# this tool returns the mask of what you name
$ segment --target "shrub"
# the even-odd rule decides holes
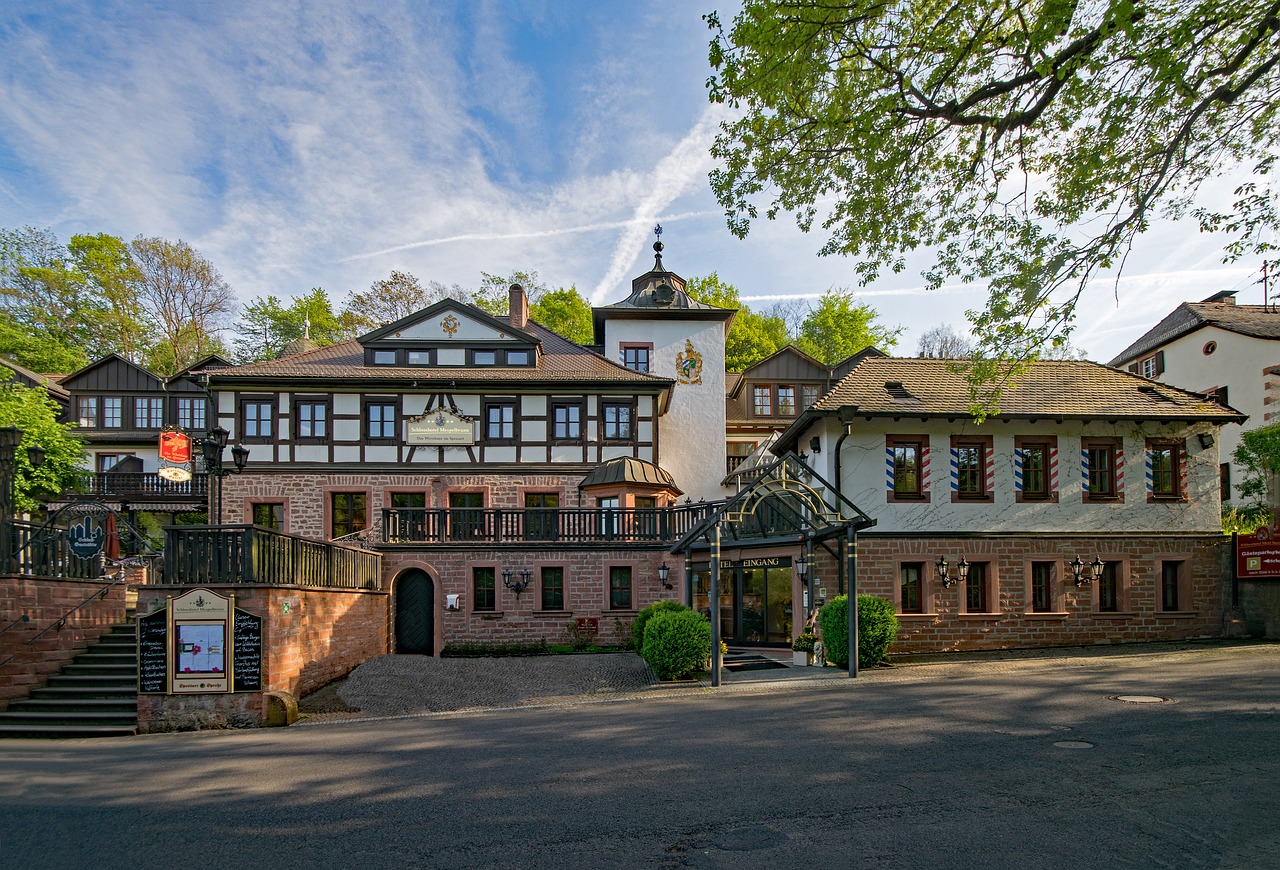
[[[598,623],[592,619],[570,619],[566,625],[564,641],[576,651],[583,651],[595,644],[598,634]]]
[[[643,649],[645,627],[647,622],[658,613],[669,612],[690,611],[688,607],[678,602],[670,600],[662,600],[649,605],[639,612],[632,625],[632,634],[634,649],[640,653]]]
[[[711,656],[711,625],[702,615],[686,608],[681,611],[658,612],[649,619],[645,628],[642,655],[644,659],[659,678],[666,680],[678,678],[702,669]]]
[[[801,634],[797,636],[793,642],[792,649],[797,652],[814,652],[814,646],[817,638],[811,630],[805,629]]]
[[[631,622],[620,617],[615,617],[614,622],[615,636],[621,649],[627,651],[631,651],[635,650],[635,641]]]
[[[870,596],[858,596],[858,664],[860,668],[872,667],[884,659],[888,647],[895,637],[898,629],[898,622],[892,604],[886,600]],[[827,603],[820,612],[820,621],[825,652],[827,659],[842,668],[848,668],[848,596],[838,596]]]

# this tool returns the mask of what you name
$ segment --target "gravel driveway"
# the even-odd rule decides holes
[[[384,655],[358,666],[348,677],[301,699],[298,709],[314,718],[338,718],[358,712],[368,715],[389,715],[417,712],[438,712],[472,708],[511,706],[551,701],[570,696],[621,694],[637,690],[658,682],[644,661],[634,653],[486,658],[449,658],[409,655]]]

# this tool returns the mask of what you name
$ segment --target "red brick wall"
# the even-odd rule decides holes
[[[902,560],[924,562],[927,576],[925,615],[899,614],[900,629],[890,654],[1157,641],[1222,635],[1225,578],[1220,567],[1220,549],[1230,542],[1222,536],[1147,536],[1137,537],[1043,536],[1009,537],[927,537],[862,535],[858,543],[858,592],[894,601],[896,568]],[[1025,565],[1030,559],[1060,560],[1063,567],[1078,555],[1088,563],[1098,553],[1105,560],[1128,560],[1128,601],[1119,614],[1097,613],[1094,590],[1091,585],[1075,586],[1067,568],[1062,588],[1060,615],[1029,613]],[[945,554],[953,569],[962,555],[970,561],[989,561],[995,570],[999,613],[978,615],[963,613],[964,585],[945,587],[936,582],[935,560]],[[1162,558],[1183,558],[1189,564],[1188,601],[1173,615],[1158,611],[1158,561]],[[836,569],[833,557],[819,551],[816,572],[830,596],[836,593]]]
[[[0,663],[14,655],[14,660],[0,666],[0,709],[5,709],[11,701],[23,698],[55,674],[78,653],[93,643],[114,624],[121,622],[125,615],[125,585],[111,587],[104,598],[93,600],[69,618],[62,629],[49,631],[33,644],[27,642],[104,586],[103,582],[25,577],[0,578],[0,630],[27,613],[29,621],[15,626],[0,637]]]
[[[618,626],[628,635],[637,611],[659,599],[682,600],[683,560],[661,550],[575,550],[540,552],[501,550],[425,550],[384,551],[384,585],[393,593],[392,622],[394,626],[394,580],[411,568],[420,568],[436,581],[436,655],[446,643],[465,641],[506,642],[535,642],[545,638],[549,644],[561,643],[569,619],[589,618],[598,620],[600,643],[609,645],[619,643]],[[539,580],[541,566],[563,566],[565,611],[542,613]],[[472,567],[494,566],[496,579],[496,612],[474,612],[471,587]],[[609,608],[609,567],[617,565],[632,566],[632,608],[616,611]],[[509,566],[516,575],[525,567],[533,573],[530,587],[518,597],[502,585],[501,570]],[[658,578],[658,566],[665,561],[671,568],[669,581],[675,589],[664,590]],[[445,594],[461,594],[463,606],[457,611],[445,611]]]
[[[236,597],[236,607],[263,618],[263,692],[284,691],[300,697],[346,674],[365,661],[388,652],[388,594],[381,592],[314,589],[301,587],[211,586],[219,595]],[[145,695],[139,697],[139,730],[184,730],[188,728],[262,724],[266,708],[260,692],[217,696],[167,696]],[[186,593],[190,587],[148,586],[139,591],[138,612],[145,615],[164,605],[166,596]]]

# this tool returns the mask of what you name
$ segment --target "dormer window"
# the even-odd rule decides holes
[[[376,365],[395,366],[398,358],[395,350],[375,350],[372,351],[372,363]]]
[[[528,366],[530,363],[530,353],[526,350],[511,350],[506,352],[506,362],[508,366]]]
[[[492,350],[474,350],[472,353],[472,364],[478,366],[493,366],[497,364],[497,352]]]
[[[407,364],[410,366],[431,366],[435,364],[434,353],[431,349],[425,350],[411,350],[407,352]]]

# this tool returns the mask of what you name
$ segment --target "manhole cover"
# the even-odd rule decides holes
[[[1094,747],[1094,744],[1084,741],[1058,741],[1053,744],[1056,748],[1077,750],[1082,749],[1090,749]]]
[[[1169,702],[1171,699],[1165,697],[1150,695],[1113,695],[1108,699],[1127,703],[1142,704],[1156,704]]]

